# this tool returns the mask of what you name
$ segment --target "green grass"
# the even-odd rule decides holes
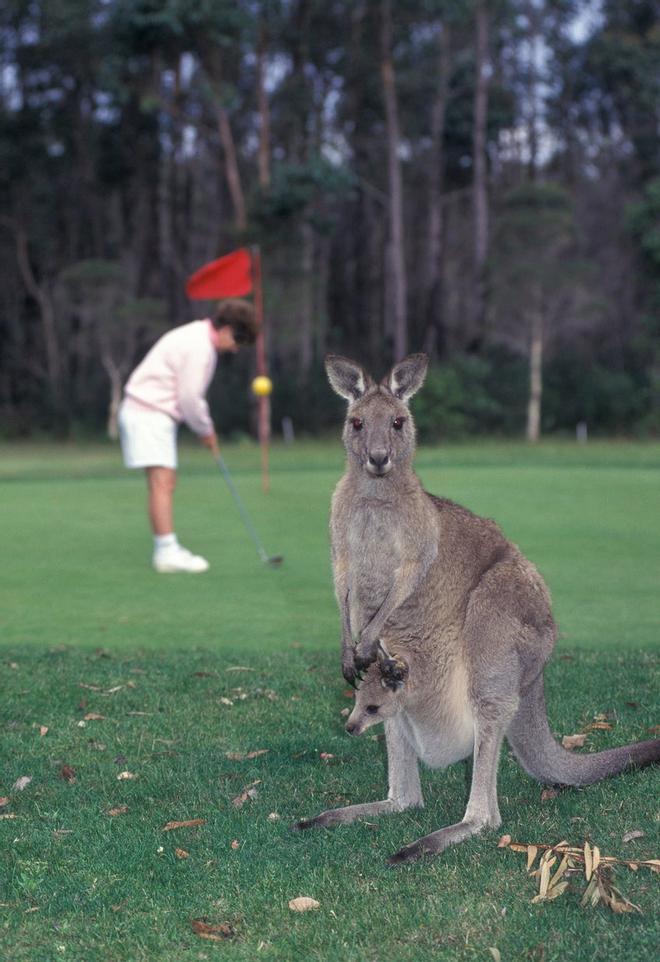
[[[184,447],[176,523],[183,542],[211,559],[209,575],[187,578],[158,576],[150,570],[142,478],[125,473],[112,447],[5,446],[0,452],[0,523],[4,550],[0,559],[0,727],[3,749],[0,794],[11,798],[1,811],[18,817],[0,820],[0,958],[13,962],[228,959],[411,960],[493,959],[489,947],[499,948],[502,960],[646,960],[659,936],[652,916],[658,876],[618,870],[617,885],[645,914],[616,916],[604,908],[580,909],[577,882],[555,903],[530,904],[536,887],[525,871],[524,856],[496,848],[497,832],[466,842],[437,858],[392,871],[383,859],[408,841],[461,817],[466,797],[466,766],[423,775],[427,808],[367,824],[296,836],[290,822],[336,804],[382,797],[387,783],[383,747],[370,730],[361,740],[345,737],[341,710],[349,705],[338,664],[338,621],[331,589],[327,528],[328,502],[344,460],[335,441],[273,449],[271,495],[260,493],[257,450],[249,444],[226,448],[226,458],[268,550],[286,555],[278,571],[260,564],[218,472],[202,453]],[[426,486],[495,519],[541,568],[551,587],[563,638],[548,672],[548,701],[554,731],[573,734],[600,712],[616,712],[615,728],[588,736],[589,751],[648,737],[657,717],[658,585],[660,581],[660,451],[656,445],[470,445],[420,450],[417,467]],[[592,841],[609,855],[658,858],[658,772],[634,772],[542,803],[541,790],[503,751],[500,783],[503,830],[522,842]],[[190,929],[195,918],[232,923],[236,936],[222,945],[202,940]],[[286,905],[296,895],[311,895],[322,904],[317,912],[294,916]],[[203,826],[162,832],[166,821],[205,818]],[[231,801],[258,778],[257,795],[238,810]],[[253,760],[232,761],[225,753],[269,749]],[[75,768],[75,783],[59,777],[63,764]],[[21,793],[10,789],[25,774],[33,780]],[[623,844],[622,835],[639,828],[645,837]],[[135,781],[118,781],[122,769],[139,775]],[[126,804],[126,814],[110,817],[108,810]],[[89,711],[105,716],[80,726]]]

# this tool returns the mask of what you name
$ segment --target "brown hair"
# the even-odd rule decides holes
[[[226,298],[217,303],[215,314],[212,320],[213,325],[216,330],[226,326],[231,327],[235,340],[240,344],[251,344],[255,341],[259,328],[254,308],[250,302],[240,298]]]

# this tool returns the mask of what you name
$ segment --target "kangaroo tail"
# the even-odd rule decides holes
[[[586,785],[633,767],[640,767],[660,761],[660,739],[649,740],[591,754],[574,754],[564,749],[555,741],[549,726],[545,703],[542,674],[523,695],[517,712],[507,732],[507,739],[516,757],[526,771],[541,782],[579,786]]]

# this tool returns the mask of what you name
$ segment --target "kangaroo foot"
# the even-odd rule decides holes
[[[452,844],[456,844],[473,835],[477,834],[484,828],[485,824],[470,822],[461,822],[439,830],[421,838],[399,850],[387,860],[387,864],[394,866],[415,861],[424,856],[439,854]]]

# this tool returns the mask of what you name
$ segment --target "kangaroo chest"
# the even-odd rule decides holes
[[[375,501],[362,503],[356,508],[352,505],[351,510],[340,513],[338,521],[335,525],[335,542],[345,559],[351,598],[364,609],[376,609],[390,589],[398,569],[405,561],[416,557],[419,552],[419,538],[400,507]]]

